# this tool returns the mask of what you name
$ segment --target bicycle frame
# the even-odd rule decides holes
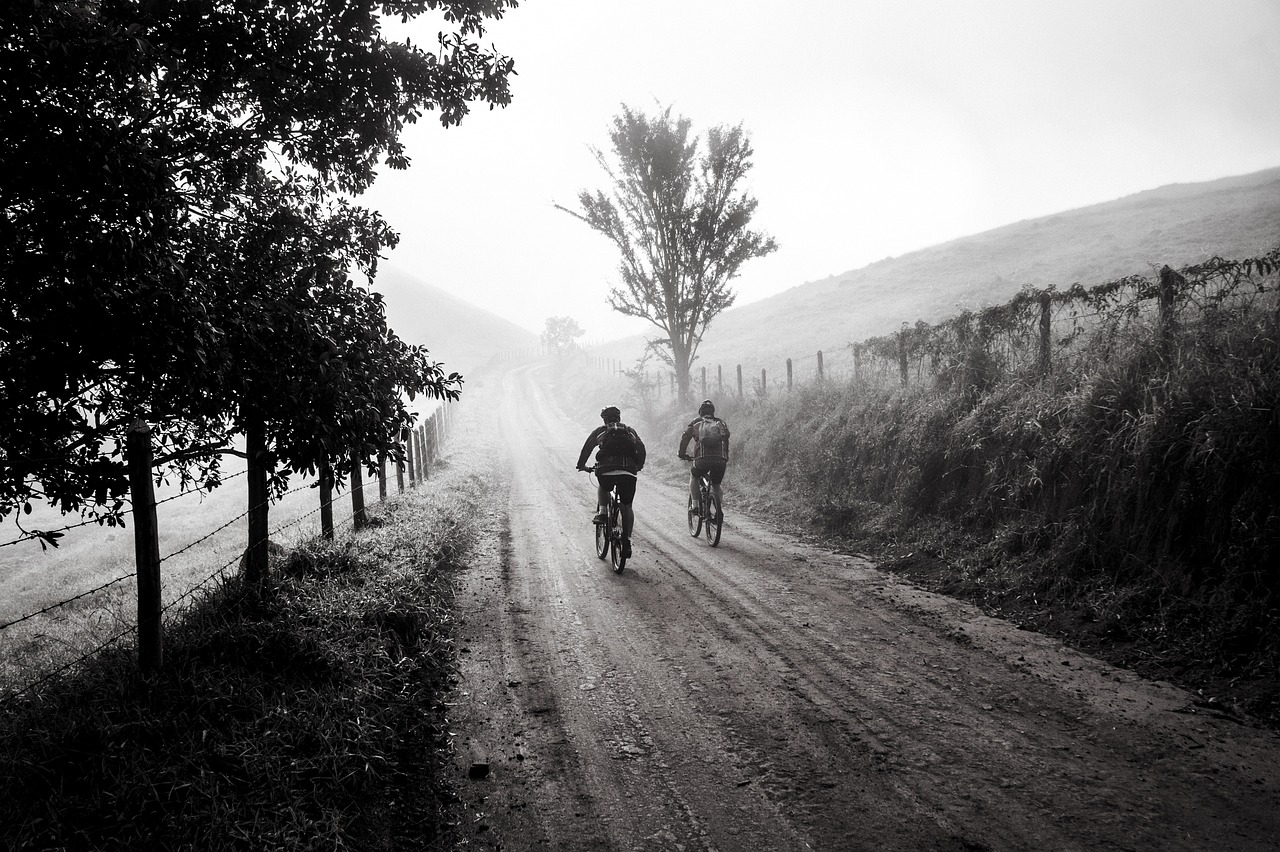
[[[689,502],[687,511],[689,532],[691,536],[697,538],[703,532],[712,548],[719,545],[722,529],[722,520],[721,509],[715,498],[709,474],[705,472],[697,474],[699,485],[699,501],[697,506],[693,505],[692,495],[689,496]]]
[[[622,539],[621,503],[616,490],[608,491],[608,500],[604,510],[606,522],[595,524],[595,533],[596,553],[600,560],[610,556],[614,572],[621,572],[625,565],[627,557],[623,555]],[[586,469],[598,489],[602,486],[593,466]]]

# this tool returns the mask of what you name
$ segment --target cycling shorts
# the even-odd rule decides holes
[[[606,473],[598,475],[601,489],[605,491],[616,490],[621,504],[630,505],[633,501],[636,490],[637,477],[633,474],[620,470],[614,473]]]
[[[718,485],[722,482],[727,468],[727,459],[712,457],[702,457],[694,460],[691,470],[691,476],[695,477],[699,476],[705,472],[712,483]]]

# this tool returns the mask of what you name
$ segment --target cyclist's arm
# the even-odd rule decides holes
[[[589,456],[596,443],[599,434],[603,427],[597,427],[588,437],[584,443],[579,456],[576,467],[580,469],[584,467]]]
[[[683,456],[686,454],[688,445],[693,437],[694,437],[695,431],[691,423],[682,434],[678,449],[678,456]]]

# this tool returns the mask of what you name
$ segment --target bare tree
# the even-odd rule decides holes
[[[555,205],[613,241],[622,256],[619,268],[623,283],[611,289],[608,302],[616,312],[648,320],[665,334],[665,339],[650,340],[650,346],[675,372],[682,401],[689,399],[690,373],[702,337],[713,318],[732,305],[736,294],[728,286],[746,260],[769,254],[778,248],[772,237],[748,227],[758,204],[741,185],[752,164],[753,149],[743,126],[710,128],[703,147],[699,136],[690,137],[691,120],[673,115],[669,106],[651,118],[624,105],[611,130],[612,162],[600,149],[591,149],[611,182],[610,191],[580,192],[578,211]]]

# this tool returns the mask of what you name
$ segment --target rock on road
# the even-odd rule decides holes
[[[684,490],[641,475],[633,558],[620,575],[595,557],[589,520],[594,503],[590,481],[572,468],[595,412],[567,412],[545,388],[537,365],[510,369],[458,430],[493,447],[494,502],[474,564],[464,573],[458,599],[462,669],[453,709],[460,771],[472,845],[484,849],[880,850],[1275,849],[1280,842],[1280,738],[1196,705],[1193,696],[1170,685],[1145,681],[953,600],[917,589],[859,559],[801,543],[733,513],[732,469],[726,484],[726,526],[718,549],[687,535]],[[676,450],[649,443],[650,456]]]

